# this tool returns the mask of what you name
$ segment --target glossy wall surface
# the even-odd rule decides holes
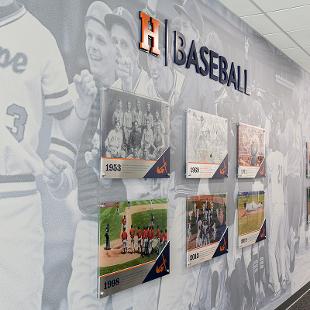
[[[139,32],[137,36],[135,55],[128,53],[128,59],[138,57],[139,69],[147,73],[145,80],[141,80],[140,95],[149,95],[147,85],[153,81],[158,96],[171,101],[171,177],[167,180],[159,180],[156,185],[134,180],[116,181],[99,181],[93,169],[85,164],[85,152],[92,150],[91,142],[98,123],[95,116],[84,135],[77,160],[78,188],[64,201],[53,200],[42,183],[41,188],[45,242],[44,288],[42,309],[70,309],[74,310],[107,309],[119,310],[214,309],[224,310],[255,309],[274,309],[310,280],[310,251],[309,228],[307,224],[306,192],[309,182],[306,178],[306,141],[310,139],[310,76],[216,1],[199,0],[183,6],[186,14],[179,14],[173,5],[180,4],[178,0],[166,1],[160,0],[154,5],[149,1],[155,16],[161,20],[168,19],[171,30],[175,27],[186,36],[215,51],[248,70],[248,89],[252,96],[247,96],[235,90],[196,73],[193,67],[186,69],[174,65],[170,58],[168,67],[164,67],[163,60],[154,64],[150,62],[151,56],[138,50]],[[104,201],[156,198],[163,195],[169,198],[168,222],[171,244],[171,275],[121,292],[102,300],[96,298],[96,289],[98,226],[96,222],[96,203]],[[228,142],[229,164],[228,178],[221,180],[185,180],[185,111],[188,107],[228,118]],[[187,195],[227,193],[227,222],[229,229],[229,253],[191,268],[186,268],[186,231],[185,204]],[[64,59],[69,79],[89,66],[85,50],[84,16],[92,1],[80,0],[52,1],[24,0],[24,4],[55,36]],[[254,180],[240,180],[236,179],[237,125],[238,121],[266,129],[266,177]],[[242,249],[238,249],[238,236],[236,203],[238,191],[264,190],[267,222],[267,240]],[[130,11],[138,27],[139,23],[138,12],[146,8],[146,1],[105,0],[112,10],[120,5]],[[43,158],[48,143],[49,129],[42,128],[40,152]],[[171,83],[178,75],[180,83]],[[116,59],[122,58],[116,54]]]

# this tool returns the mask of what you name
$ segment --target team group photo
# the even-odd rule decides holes
[[[157,160],[169,146],[169,106],[164,102],[157,101],[131,94],[125,94],[118,91],[109,90],[108,94],[105,98],[108,103],[107,107],[103,111],[102,117],[104,120],[102,125],[103,135],[103,156],[107,158],[121,158],[151,160]]]
[[[165,247],[168,241],[167,222],[167,199],[158,199],[153,200],[106,203],[101,206],[99,211],[100,227],[99,267],[100,271],[99,276],[106,276],[113,272],[120,272],[127,268],[154,261]]]
[[[197,248],[206,247],[213,243],[218,242],[222,237],[226,230],[226,194],[219,194],[217,195],[205,195],[188,198],[186,203],[187,227],[186,231],[187,233],[187,251],[189,251]]]

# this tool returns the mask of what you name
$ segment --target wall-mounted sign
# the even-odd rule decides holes
[[[210,49],[206,46],[199,46],[195,39],[188,42],[183,34],[177,31],[173,31],[173,62],[179,66],[184,66],[188,69],[192,66],[194,66],[196,73],[228,86],[228,87],[233,86],[235,90],[250,96],[247,89],[248,83],[248,72],[246,69],[242,69],[241,66],[227,60],[227,58],[217,52]],[[139,15],[141,22],[141,38],[139,48],[144,51],[152,54],[158,58],[161,54],[159,47],[160,25],[160,21],[141,11]],[[165,27],[164,32],[165,38],[164,42],[165,50],[165,65],[168,65],[169,42],[168,38],[169,34],[168,21],[166,19],[164,23]]]

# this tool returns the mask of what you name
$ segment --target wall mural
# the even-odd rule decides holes
[[[75,168],[66,170],[66,186],[53,191],[50,179],[38,177],[37,182],[42,198],[43,228],[39,221],[40,213],[14,219],[14,227],[0,226],[5,232],[17,237],[16,227],[27,224],[22,235],[25,240],[36,222],[40,237],[44,242],[44,257],[35,257],[36,251],[29,246],[27,257],[37,259],[44,267],[43,273],[38,272],[27,285],[38,294],[37,303],[28,307],[22,303],[28,297],[19,285],[13,282],[15,303],[24,305],[23,309],[66,310],[104,309],[108,310],[211,309],[274,309],[307,283],[310,275],[308,211],[307,212],[309,182],[306,178],[306,143],[310,137],[310,114],[308,110],[310,76],[215,0],[184,1],[144,0],[134,1],[116,0],[95,1],[87,0],[23,0],[25,7],[49,29],[55,38],[66,67],[72,98],[83,95],[83,81],[91,79],[85,69],[89,70],[96,82],[97,96],[92,102],[90,113],[76,149],[67,147],[66,154],[70,161],[75,160]],[[170,275],[110,295],[101,299],[97,298],[98,248],[98,206],[110,202],[147,201],[168,197],[167,226],[170,249]],[[186,112],[188,108],[227,119],[227,177],[211,179],[186,178]],[[159,157],[170,146],[170,163],[166,175],[170,178],[123,179],[100,177],[100,113],[107,91],[113,84],[118,91],[122,90],[123,111],[135,109],[136,126],[141,132],[134,135],[130,125],[123,129],[125,135],[118,138],[117,132],[125,124],[116,119],[117,101],[108,120],[107,128],[116,131],[110,138],[105,137],[107,157],[139,156],[146,160],[158,160],[159,164],[156,168],[164,168]],[[228,253],[187,268],[187,242],[195,224],[188,231],[186,202],[189,197],[213,195],[226,192],[225,207],[225,226],[228,230]],[[197,74],[196,63],[178,65],[173,62],[173,48],[169,49],[163,58],[166,43],[173,46],[173,30],[182,34],[186,42],[187,53],[193,39],[198,53],[201,46],[224,56],[228,64],[242,67],[243,78],[246,70],[247,83],[240,86],[234,73],[222,83],[213,79],[210,74]],[[245,124],[264,129],[265,169],[263,178],[237,179],[237,148],[238,124]],[[238,193],[263,193],[266,239],[242,248],[238,246],[239,235],[238,218],[242,212],[244,220],[261,209],[260,201],[247,203],[245,208],[239,210],[237,205]],[[140,34],[139,11],[144,11],[160,21],[160,29],[164,29],[164,20],[168,19],[169,35],[166,41],[163,34],[159,39],[160,58],[139,50]],[[56,155],[62,146],[55,137],[51,140],[51,116],[45,113],[40,134],[38,153],[44,161],[48,157],[48,150]],[[155,100],[149,109],[154,123],[140,120],[138,102],[128,107],[127,98],[133,99],[135,94],[143,102],[148,96]],[[161,102],[170,105],[170,138],[165,114]],[[2,252],[12,256],[12,264],[18,264],[7,244],[3,243]],[[10,127],[15,139],[20,142],[22,132]],[[14,65],[19,71],[22,67],[20,61]],[[13,196],[22,203],[28,203],[18,196]],[[0,35],[5,34],[6,28],[2,26]],[[35,282],[44,280],[44,287]],[[107,247],[104,237],[100,244]],[[143,114],[149,108],[143,106]],[[105,235],[106,225],[101,228]],[[8,213],[5,218],[15,216]]]

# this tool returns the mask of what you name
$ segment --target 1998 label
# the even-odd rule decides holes
[[[112,288],[119,285],[120,283],[120,282],[119,278],[117,278],[115,279],[106,281],[105,283],[104,281],[104,288],[105,290],[111,288]]]

